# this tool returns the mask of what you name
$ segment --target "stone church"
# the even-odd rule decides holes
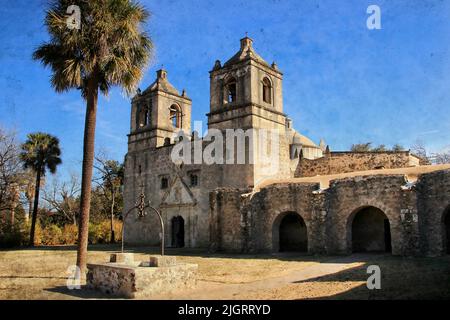
[[[322,140],[317,144],[294,129],[292,122],[283,111],[283,74],[275,62],[270,64],[257,54],[249,37],[241,38],[239,51],[223,64],[218,59],[210,72],[210,110],[207,116],[208,130],[254,130],[269,129],[277,132],[277,171],[271,171],[255,157],[255,162],[235,163],[174,163],[172,153],[178,144],[187,145],[193,151],[197,145],[203,151],[212,142],[191,129],[191,114],[192,102],[185,90],[180,91],[170,84],[166,70],[159,70],[155,81],[132,99],[130,133],[128,137],[128,151],[125,160],[124,212],[134,207],[141,191],[161,213],[165,226],[165,246],[171,247],[201,248],[234,252],[261,252],[302,251],[314,254],[343,254],[361,251],[385,251],[400,255],[439,255],[450,251],[450,166],[431,166],[408,151],[392,152],[333,152]],[[144,245],[159,245],[162,236],[158,216],[150,211],[144,218],[131,213],[125,220],[125,240],[127,244]],[[245,157],[251,158],[256,149],[246,144]],[[273,147],[275,139],[271,138],[264,141],[269,149]]]

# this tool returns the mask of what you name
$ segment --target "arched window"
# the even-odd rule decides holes
[[[149,125],[150,123],[150,114],[151,106],[146,104],[143,104],[139,106],[138,111],[138,115],[137,120],[138,124],[138,128],[141,128]]]
[[[143,123],[144,121],[144,126],[147,126],[149,123],[149,118],[150,114],[148,108],[146,107],[144,111],[144,119]]]
[[[263,88],[263,102],[271,104],[272,102],[272,88],[270,80],[266,77],[265,77],[262,82]]]
[[[168,146],[171,145],[171,139],[168,137],[167,136],[164,140],[164,146]]]
[[[170,108],[170,120],[174,128],[181,128],[181,112],[179,106],[175,105],[172,105]]]
[[[236,102],[237,95],[236,97],[237,88],[236,79],[234,78],[230,78],[226,83],[224,90],[225,95],[224,99],[226,103],[231,103]]]

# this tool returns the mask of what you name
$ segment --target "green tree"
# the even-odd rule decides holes
[[[143,70],[149,61],[152,51],[152,43],[148,35],[142,31],[142,24],[147,21],[149,14],[146,9],[136,2],[131,0],[98,0],[94,1],[72,0],[54,0],[47,12],[45,21],[51,41],[40,46],[34,53],[33,57],[52,69],[51,84],[57,92],[63,92],[75,88],[80,89],[82,96],[86,102],[86,115],[85,122],[80,207],[79,235],[77,257],[77,264],[83,276],[86,266],[86,261],[88,238],[89,217],[94,157],[94,145],[98,94],[99,90],[106,96],[112,86],[118,85],[129,95],[134,93],[143,74]],[[73,4],[79,7],[81,15],[80,19],[81,29],[71,28],[66,14],[67,8]]]
[[[45,176],[47,169],[53,174],[56,173],[56,168],[62,162],[60,157],[61,153],[59,145],[59,140],[55,137],[45,133],[38,132],[38,133],[27,134],[27,140],[21,147],[22,151],[20,157],[23,162],[25,169],[32,169],[36,175],[36,179],[34,197],[34,205],[32,215],[32,221],[30,235],[29,245],[34,247],[34,240],[35,228],[38,208],[40,185],[41,187],[41,177]]]

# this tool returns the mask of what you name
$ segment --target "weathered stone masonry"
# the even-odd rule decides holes
[[[278,251],[294,249],[323,254],[345,254],[354,251],[385,251],[400,255],[440,255],[450,247],[446,238],[450,238],[450,215],[444,215],[450,203],[450,171],[431,172],[448,168],[428,166],[412,168],[424,164],[420,159],[409,152],[332,152],[323,139],[318,145],[294,129],[292,120],[283,112],[283,75],[276,63],[269,64],[254,50],[252,40],[246,37],[241,40],[240,50],[223,64],[218,60],[210,72],[210,109],[207,115],[208,130],[217,129],[224,133],[229,130],[276,130],[277,135],[263,141],[267,151],[277,144],[270,164],[258,160],[255,141],[246,143],[244,151],[239,152],[256,158],[255,163],[213,164],[186,161],[175,164],[171,156],[173,150],[181,145],[206,152],[210,142],[191,130],[192,102],[185,90],[179,91],[171,85],[166,70],[158,70],[155,81],[146,89],[138,92],[131,102],[130,133],[128,137],[128,152],[125,159],[124,212],[134,207],[141,192],[161,211],[165,226],[165,244],[169,247],[207,248],[237,252]],[[157,216],[151,213],[144,217],[129,215],[125,221],[125,242],[129,244],[158,246],[162,236]],[[405,171],[422,173],[417,182],[413,183],[405,181]],[[320,183],[324,179],[335,179],[322,191]],[[224,145],[223,152],[234,149]],[[274,170],[267,170],[273,164],[278,164]]]
[[[269,252],[278,251],[278,233],[280,220],[289,212],[295,212],[303,218],[307,227],[308,243],[308,252],[312,254],[349,254],[352,249],[351,227],[354,216],[361,208],[374,207],[382,210],[389,220],[391,232],[392,255],[422,255],[431,256],[440,255],[445,252],[445,230],[443,224],[444,215],[450,204],[450,169],[420,175],[415,184],[408,184],[404,175],[377,175],[348,178],[331,181],[328,189],[321,191],[319,183],[287,183],[275,184],[262,188],[259,192],[248,194],[248,190],[230,189],[217,190],[211,193],[211,222],[217,232],[213,233],[212,240],[215,249],[238,252]]]
[[[308,159],[304,157],[300,157],[295,173],[294,177],[310,177],[318,175],[327,175],[367,170],[378,169],[385,169],[409,167],[416,166],[420,164],[428,164],[421,159],[407,151],[401,151],[397,152],[389,151],[383,152],[325,152],[323,157],[315,159]]]

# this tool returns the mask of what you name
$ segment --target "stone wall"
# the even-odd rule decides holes
[[[328,190],[319,190],[319,183],[282,183],[269,185],[254,193],[248,193],[248,190],[230,189],[218,189],[210,194],[210,224],[215,235],[211,249],[217,250],[251,252],[276,252],[279,248],[279,228],[281,220],[289,213],[294,212],[302,217],[307,227],[308,245],[308,253],[347,254],[352,253],[352,227],[354,216],[363,209],[372,207],[380,210],[389,219],[392,254],[408,256],[425,255],[441,255],[445,249],[445,238],[444,215],[450,204],[450,169],[420,175],[415,184],[407,181],[404,175],[379,175],[361,176],[331,181]]]
[[[223,177],[220,169],[217,165],[203,166],[194,164],[190,165],[178,166],[173,163],[170,156],[174,145],[169,145],[155,149],[136,150],[127,154],[125,165],[124,212],[126,212],[135,205],[143,186],[146,197],[150,200],[153,206],[160,210],[164,219],[165,229],[165,243],[171,247],[172,240],[171,233],[172,229],[171,222],[173,217],[182,217],[184,221],[185,247],[209,247],[209,226],[208,222],[209,204],[209,191],[213,190],[219,186]],[[125,240],[128,245],[160,245],[160,225],[158,217],[153,211],[147,210],[147,216],[143,218],[136,218],[136,212],[130,213],[125,222]],[[198,186],[190,186],[190,173],[195,173],[198,177]],[[169,179],[167,188],[161,188],[161,178]]]
[[[401,188],[406,182],[403,175],[394,175],[390,176],[369,176],[343,179],[330,182],[330,188],[326,190],[326,200],[325,209],[327,213],[327,239],[326,248],[328,253],[335,253],[344,254],[351,253],[352,247],[351,238],[351,229],[353,219],[360,209],[371,206],[380,209],[389,219],[391,234],[392,254],[397,255],[404,255],[417,254],[417,242],[418,232],[417,219],[413,219],[412,215],[417,216],[415,193],[410,191],[405,191]],[[404,211],[406,216],[401,216]]]
[[[450,208],[449,193],[450,195],[450,170],[434,172],[420,177],[417,182],[416,187],[418,195],[418,209],[421,215],[419,218],[419,228],[420,238],[424,240],[421,244],[420,248],[423,254],[429,256],[436,256],[445,253],[446,249],[446,238],[447,236],[444,224],[445,216],[449,214]]]
[[[416,166],[420,164],[420,159],[413,155],[409,151],[393,152],[388,151],[386,152],[333,152],[325,153],[323,157],[314,160],[310,160],[303,157],[300,158],[295,173],[295,177],[309,177],[319,175],[326,175],[368,170],[379,169],[389,169]]]
[[[260,164],[191,164],[175,165],[170,156],[175,145],[171,144],[157,148],[152,148],[148,145],[147,140],[137,143],[133,141],[130,146],[125,162],[124,201],[124,213],[128,212],[135,204],[143,188],[147,199],[151,201],[152,205],[160,210],[164,218],[165,228],[165,241],[168,246],[172,244],[171,225],[172,218],[179,216],[184,219],[185,241],[185,247],[207,248],[210,244],[210,230],[209,216],[210,202],[209,193],[219,187],[242,188],[254,186],[258,179],[262,179],[272,176],[289,177],[288,156],[288,148],[285,140],[280,142],[280,161],[280,166],[275,168],[275,172],[270,171],[267,167]],[[137,219],[135,211],[130,213],[125,222],[125,240],[128,245],[158,245],[160,241],[160,230],[158,216],[153,212],[148,210],[148,216]],[[197,143],[200,150],[204,150],[210,142],[202,139],[191,141],[185,139],[183,143],[189,144],[189,149],[193,152]],[[198,177],[198,186],[190,186],[190,175],[193,171]],[[168,188],[161,189],[161,181],[163,177],[168,179]],[[237,160],[238,154],[235,152],[235,163]],[[226,155],[226,145],[224,145],[224,155]],[[230,240],[224,238],[225,243]]]
[[[246,191],[242,189],[223,188],[211,192],[210,197],[210,218],[209,222],[210,228],[210,249],[215,250],[220,249],[235,252],[243,252],[247,251],[248,241],[248,228],[246,216],[246,212],[240,210],[243,204],[245,197],[242,193]]]
[[[198,266],[195,264],[179,264],[171,266],[161,267],[155,267],[143,266],[138,263],[131,265],[112,263],[105,263],[103,264],[88,264],[87,283],[87,288],[91,290],[97,290],[109,295],[116,297],[148,299],[163,293],[194,288],[197,282],[197,274]]]

